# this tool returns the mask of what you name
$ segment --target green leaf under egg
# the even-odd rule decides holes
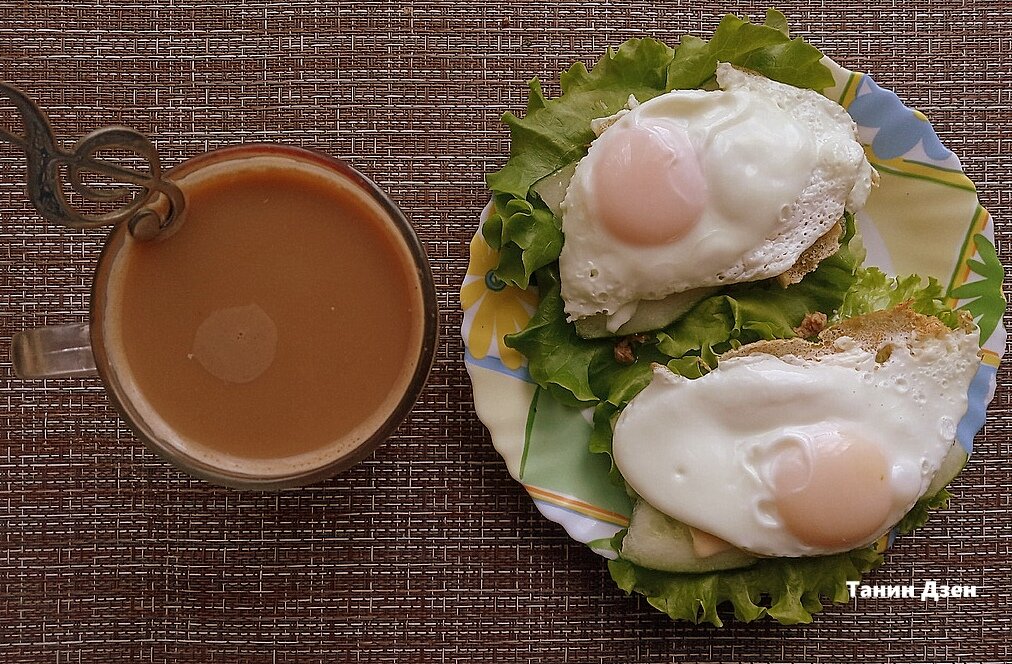
[[[922,314],[939,317],[945,320],[947,313],[951,313],[944,301],[943,289],[936,279],[930,277],[926,282],[918,275],[899,276],[895,277],[886,274],[876,267],[862,267],[858,271],[853,285],[845,295],[842,303],[831,322],[837,322],[876,311],[888,309],[907,302],[913,310]]]
[[[557,266],[541,268],[535,275],[540,297],[538,308],[525,329],[517,333],[505,337],[506,344],[524,354],[528,359],[528,370],[533,380],[563,404],[571,406],[582,406],[594,403],[600,400],[591,387],[588,369],[598,356],[612,354],[612,342],[608,340],[587,340],[579,337],[574,326],[566,321]]]
[[[863,573],[882,563],[882,555],[869,548],[828,556],[805,558],[765,558],[751,567],[707,573],[674,573],[647,569],[621,559],[609,561],[608,567],[614,582],[627,593],[635,592],[644,595],[651,605],[675,619],[721,626],[723,622],[717,610],[722,607],[731,609],[737,621],[749,622],[767,615],[784,624],[810,623],[813,614],[823,609],[822,598],[828,598],[834,603],[846,602],[849,597],[846,581],[859,581]]]
[[[606,401],[617,407],[623,406],[649,382],[651,363],[665,364],[686,377],[694,378],[717,365],[717,355],[737,346],[762,339],[789,338],[808,313],[822,312],[828,315],[835,311],[855,281],[855,272],[864,252],[851,246],[854,235],[852,219],[848,218],[841,248],[798,283],[784,288],[770,280],[729,286],[718,294],[703,299],[682,318],[665,328],[646,335],[633,344],[635,360],[632,364],[621,364],[614,357],[616,338],[586,339],[579,336],[574,325],[566,321],[558,268],[554,265],[540,269],[536,275],[540,296],[538,308],[527,327],[520,332],[506,337],[506,344],[527,356],[530,376],[564,404],[586,406]]]
[[[767,14],[766,25],[756,25],[732,15],[725,16],[709,41],[689,35],[683,37],[668,73],[668,89],[685,89],[711,86],[718,62],[726,62],[761,73],[771,79],[798,87],[821,91],[834,85],[834,80],[830,72],[821,62],[823,56],[818,50],[800,38],[789,39],[786,17],[774,10]]]

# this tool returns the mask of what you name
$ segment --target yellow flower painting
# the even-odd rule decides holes
[[[537,294],[530,290],[523,290],[506,284],[496,277],[493,271],[497,263],[498,255],[478,232],[471,241],[469,266],[460,293],[461,304],[464,312],[463,334],[470,354],[479,360],[489,355],[499,358],[506,367],[512,370],[520,369],[525,359],[519,352],[505,345],[503,336],[522,330],[531,318],[537,303]]]

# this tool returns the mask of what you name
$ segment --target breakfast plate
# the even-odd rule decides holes
[[[957,427],[956,439],[970,453],[974,437],[983,425],[986,407],[995,394],[997,366],[1005,348],[1006,333],[1000,321],[1006,305],[1001,291],[1003,272],[995,251],[993,225],[955,155],[942,145],[926,116],[903,105],[895,94],[877,85],[870,76],[845,69],[826,58],[823,63],[831,70],[835,84],[822,92],[845,107],[858,125],[858,136],[872,165],[879,172],[880,182],[855,222],[868,254],[864,265],[877,266],[888,274],[916,274],[937,279],[946,290],[949,306],[970,310],[980,327],[983,361],[969,388],[969,408]],[[471,242],[469,267],[460,292],[463,315],[462,333],[466,349],[465,364],[473,385],[475,409],[512,477],[521,483],[543,515],[562,526],[570,536],[608,558],[614,557],[611,541],[614,534],[627,526],[632,506],[624,488],[610,481],[608,457],[588,451],[593,409],[578,409],[562,405],[532,381],[523,355],[504,344],[503,336],[522,330],[535,312],[538,298],[533,288],[524,290],[504,283],[493,274],[498,256],[478,231]],[[491,206],[482,211],[483,223]]]

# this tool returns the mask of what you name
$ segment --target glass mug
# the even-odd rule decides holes
[[[15,374],[27,378],[98,375],[120,416],[148,447],[188,473],[215,483],[240,488],[274,489],[304,485],[331,476],[362,460],[393,432],[417,400],[432,364],[438,337],[438,315],[434,284],[424,249],[404,214],[372,181],[342,161],[304,149],[268,144],[226,147],[191,158],[165,174],[187,197],[182,215],[161,238],[136,240],[123,222],[115,227],[104,245],[93,280],[89,323],[20,331],[11,342]]]

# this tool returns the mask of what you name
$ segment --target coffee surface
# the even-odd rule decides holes
[[[384,417],[409,379],[421,341],[421,297],[417,280],[402,241],[372,204],[323,170],[267,159],[188,176],[179,182],[188,204],[178,230],[169,237],[146,243],[128,240],[117,260],[109,307],[119,307],[109,340],[128,367],[127,378],[149,407],[187,445],[239,459],[271,460],[323,453],[340,454],[339,446],[353,447],[372,418]]]

